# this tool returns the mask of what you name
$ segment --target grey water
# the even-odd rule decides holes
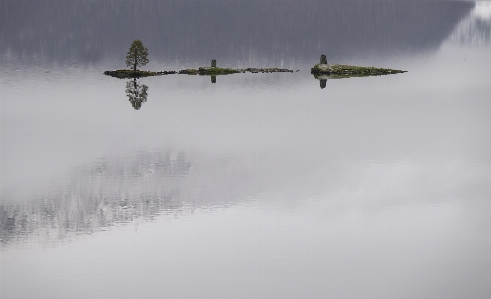
[[[0,298],[491,298],[491,8],[491,2],[453,1],[115,1],[0,0],[0,120],[1,124],[0,247]],[[141,39],[149,52],[149,63],[141,69],[159,71],[208,66],[213,58],[221,68],[276,67],[293,69],[293,73],[251,73],[216,76],[214,84],[209,76],[169,75],[127,80],[102,75],[104,71],[125,68],[124,55],[134,39]],[[318,80],[309,71],[323,53],[331,63],[403,69],[409,72],[395,75]],[[131,89],[141,92],[132,98]]]

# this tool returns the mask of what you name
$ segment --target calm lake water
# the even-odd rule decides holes
[[[491,2],[375,1],[48,1],[0,0],[1,188],[0,212],[1,298],[378,298],[491,298],[491,8]],[[142,69],[160,71],[208,66],[213,58],[222,67],[277,67],[293,69],[293,73],[218,75],[214,84],[209,76],[170,75],[137,79],[136,85],[147,88],[146,100],[130,102],[126,90],[136,82],[104,76],[102,72],[125,67],[124,58],[133,39],[141,39],[148,48],[150,62]],[[403,74],[318,81],[309,71],[323,53],[331,63],[384,67],[409,71]]]

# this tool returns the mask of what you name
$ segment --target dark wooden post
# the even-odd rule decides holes
[[[216,61],[217,60],[213,59],[211,61],[211,66],[212,68],[216,68]]]
[[[326,55],[322,54],[320,58],[320,64],[327,64],[327,60]]]

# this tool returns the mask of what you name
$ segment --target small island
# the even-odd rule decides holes
[[[323,79],[332,78],[330,79],[342,78],[357,77],[372,76],[376,76],[392,74],[403,73],[408,71],[384,68],[369,67],[346,65],[334,64],[332,65],[327,63],[326,55],[321,55],[320,63],[315,65],[311,70],[311,74],[313,74],[315,78]]]
[[[138,69],[138,66],[142,66],[146,65],[149,61],[147,57],[148,55],[148,49],[143,45],[142,41],[137,39],[133,41],[127,54],[126,59],[126,63],[127,67],[132,67],[132,69],[124,69],[108,71],[104,71],[104,75],[108,75],[114,77],[122,79],[135,78],[164,75],[171,74],[175,74],[175,71],[162,71],[158,72],[148,71],[143,71]]]
[[[186,69],[178,71],[160,71],[156,72],[152,71],[132,70],[124,69],[108,71],[104,71],[104,75],[108,75],[113,77],[122,79],[133,78],[139,78],[144,77],[165,75],[174,74],[183,74],[192,75],[211,76],[226,75],[238,73],[244,73],[248,72],[253,73],[266,73],[287,72],[291,73],[295,71],[289,69],[273,68],[244,68],[240,69],[215,67],[200,67],[196,69]]]
[[[200,67],[197,69],[188,69],[182,70],[178,72],[179,74],[198,75],[207,75],[211,76],[224,75],[238,73],[244,73],[248,72],[253,73],[263,73],[284,72],[288,72],[292,73],[294,70],[275,68],[245,68],[239,69],[227,68],[223,68],[217,67],[216,60],[212,58],[210,67]]]
[[[211,66],[209,67],[200,67],[197,69],[187,69],[181,70],[178,72],[179,74],[198,75],[210,75],[208,76],[224,75],[238,73],[240,73],[240,70],[236,69],[228,68],[221,68],[216,66],[216,60],[212,58],[211,62]]]
[[[294,71],[289,69],[273,68],[227,68],[217,67],[216,59],[212,59],[210,67],[200,67],[196,69],[186,69],[178,71],[146,71],[140,70],[136,67],[146,65],[148,62],[147,56],[149,51],[140,40],[135,40],[131,45],[126,57],[126,65],[132,69],[122,69],[109,71],[105,71],[104,74],[110,76],[122,79],[147,77],[152,76],[157,76],[173,74],[182,74],[208,76],[212,76],[212,83],[216,83],[216,76],[250,72],[251,73],[267,73],[286,72],[293,73]],[[332,79],[355,77],[374,76],[402,73],[408,72],[406,71],[393,69],[334,64],[332,65],[327,63],[326,55],[321,55],[320,62],[310,69],[316,79],[321,80],[321,89],[325,84],[325,80]]]
[[[171,74],[175,74],[178,72],[174,71],[163,71],[157,72],[149,71],[135,70],[137,71],[132,70],[123,69],[119,70],[106,71],[102,74],[122,79],[135,78],[154,76],[166,75]]]
[[[217,67],[215,59],[211,60],[211,67],[200,67],[197,69],[186,69],[178,71],[147,71],[139,70],[137,66],[145,66],[148,62],[148,50],[140,40],[135,40],[131,45],[126,57],[126,65],[133,69],[124,69],[105,71],[103,74],[121,79],[136,78],[174,74],[202,75],[216,77],[211,81],[215,84],[217,75],[225,75],[237,73],[244,73],[248,72],[253,73],[258,73],[293,72],[293,70],[277,68],[244,68],[242,69],[226,68]]]

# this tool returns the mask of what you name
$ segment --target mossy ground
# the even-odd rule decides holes
[[[173,71],[167,71],[159,72],[136,70],[138,71],[123,69],[122,70],[106,71],[105,70],[104,74],[107,75],[114,77],[123,79],[130,78],[138,78],[143,77],[156,76],[170,74],[174,74],[177,72]]]
[[[336,65],[317,64],[311,69],[311,73],[315,75],[328,75],[334,78],[343,78],[352,77],[359,76],[357,77],[368,76],[375,76],[393,74],[401,73],[405,73],[407,71],[384,68],[368,67],[358,66],[344,65],[334,64]]]
[[[293,70],[286,69],[272,68],[256,68],[236,69],[230,68],[208,67],[200,67],[197,69],[186,69],[178,71],[163,71],[159,72],[145,71],[138,70],[136,71],[124,69],[109,71],[105,71],[103,74],[122,79],[131,78],[138,78],[143,77],[164,75],[171,74],[179,74],[198,75],[213,76],[224,75],[249,72],[254,73],[262,73],[285,72],[293,72]]]
[[[179,74],[198,75],[208,75],[212,76],[238,73],[242,72],[240,70],[228,68],[208,67],[201,67],[197,69],[187,69],[179,71]]]
[[[244,73],[248,72],[253,73],[262,73],[285,72],[293,72],[293,70],[286,69],[272,68],[253,68],[237,69],[229,68],[207,67],[201,67],[198,69],[187,69],[179,71],[179,74],[198,75],[207,75],[211,76],[224,75],[238,73]]]
[[[211,75],[219,75],[228,74],[239,73],[242,71],[235,69],[228,68],[208,67],[200,67],[199,70],[200,74]]]

